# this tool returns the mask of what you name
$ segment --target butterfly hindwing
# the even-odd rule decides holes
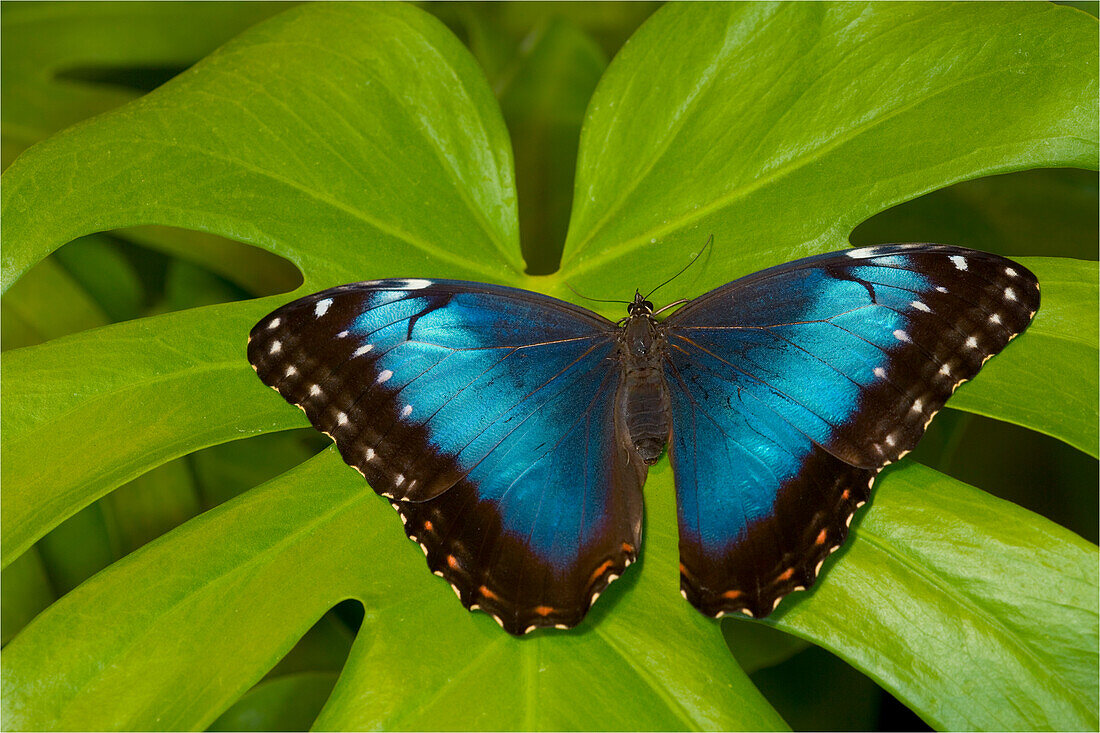
[[[614,325],[589,311],[525,291],[456,281],[390,280],[343,286],[305,297],[273,312],[252,330],[248,356],[262,380],[304,411],[314,426],[332,436],[343,458],[396,506],[408,535],[422,546],[433,571],[449,580],[466,607],[487,610],[512,634],[547,625],[576,625],[602,588],[634,559],[640,538],[644,468],[609,430],[619,377],[612,361]]]
[[[886,245],[808,258],[757,273],[705,294],[667,319],[668,351],[666,374],[673,408],[672,456],[679,504],[683,590],[692,603],[710,615],[733,610],[766,615],[788,591],[811,584],[823,557],[843,541],[852,512],[867,499],[875,472],[911,450],[953,391],[1027,326],[1039,305],[1038,280],[1022,266],[995,255],[936,245]]]

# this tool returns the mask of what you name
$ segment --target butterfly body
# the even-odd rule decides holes
[[[620,330],[618,355],[621,369],[621,387],[617,410],[620,420],[617,431],[645,464],[652,465],[658,461],[667,443],[671,430],[671,409],[668,389],[664,373],[668,337],[653,314],[653,306],[638,293]]]
[[[854,512],[868,500],[876,473],[911,450],[951,393],[1028,325],[1039,305],[1038,281],[1021,265],[995,255],[940,245],[882,245],[807,258],[755,273],[704,294],[662,320],[639,293],[618,324],[580,307],[539,294],[495,285],[419,278],[355,283],[303,297],[269,314],[251,330],[247,356],[260,377],[334,440],[343,458],[398,510],[407,533],[423,550],[432,571],[448,581],[465,607],[488,612],[510,633],[577,625],[603,590],[637,558],[642,538],[642,488],[648,468],[668,449],[675,478],[683,596],[704,613],[766,616],[790,592],[812,586],[826,557],[844,543]]]

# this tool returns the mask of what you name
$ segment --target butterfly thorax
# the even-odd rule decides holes
[[[616,400],[616,415],[619,431],[627,448],[634,451],[647,465],[656,463],[664,449],[669,437],[671,426],[670,401],[663,370],[663,363],[667,342],[661,327],[652,314],[652,305],[638,295],[629,308],[629,314],[620,329],[618,355],[622,378]]]

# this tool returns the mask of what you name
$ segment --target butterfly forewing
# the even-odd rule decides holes
[[[332,437],[344,459],[363,474],[374,489],[393,501],[404,521],[407,534],[421,545],[434,572],[447,578],[466,606],[484,608],[514,634],[539,626],[577,624],[598,592],[634,558],[640,537],[642,468],[608,430],[619,378],[612,361],[614,325],[589,311],[525,291],[455,281],[391,280],[344,286],[305,297],[273,312],[252,330],[248,356],[262,380],[304,411],[314,426]]]
[[[669,345],[666,371],[673,407],[672,454],[680,514],[682,584],[686,596],[705,613],[741,610],[757,616],[770,612],[787,591],[812,584],[823,557],[843,542],[853,510],[869,497],[870,482],[879,469],[910,451],[953,391],[1027,326],[1039,305],[1038,280],[1022,266],[997,256],[959,248],[930,245],[886,245],[809,258],[766,270],[717,289],[688,304],[665,321]]]

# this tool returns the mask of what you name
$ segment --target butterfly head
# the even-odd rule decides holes
[[[633,301],[629,303],[627,308],[629,316],[652,315],[654,311],[654,305],[644,297],[637,289],[636,293]]]

